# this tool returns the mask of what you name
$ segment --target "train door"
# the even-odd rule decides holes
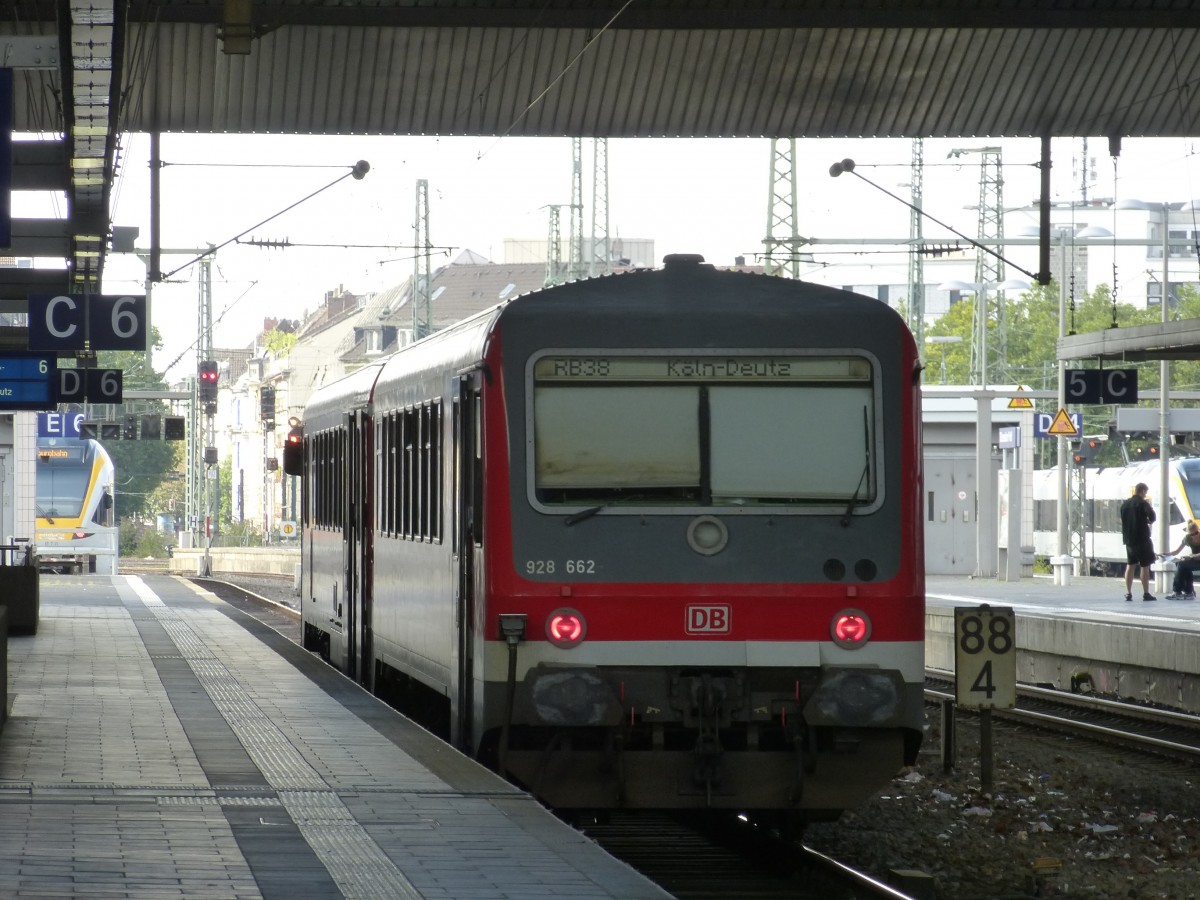
[[[451,741],[456,746],[469,751],[478,735],[473,735],[471,725],[474,702],[474,645],[476,624],[476,576],[480,570],[477,549],[482,544],[480,404],[477,373],[454,378],[452,405],[452,477],[447,481],[451,485],[453,509],[452,559],[455,594],[454,608],[456,644],[454,648],[451,724]]]
[[[976,500],[974,460],[963,457],[927,457],[925,461],[925,540],[926,572],[932,575],[971,575],[976,569],[976,547],[975,520]]]
[[[344,518],[344,614],[343,623],[346,646],[346,664],[344,670],[360,683],[368,685],[373,667],[370,656],[370,610],[367,575],[372,504],[369,492],[369,481],[371,436],[367,433],[368,421],[365,413],[360,410],[348,414],[346,421],[347,441],[345,451],[346,496],[343,501]]]

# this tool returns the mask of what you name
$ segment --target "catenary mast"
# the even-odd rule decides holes
[[[799,236],[797,229],[797,189],[796,182],[795,139],[772,139],[766,237],[764,239],[764,272],[771,274],[794,278],[799,278],[799,249],[806,241]]]

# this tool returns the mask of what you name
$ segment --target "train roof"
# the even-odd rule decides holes
[[[378,360],[334,382],[324,385],[313,393],[305,409],[305,429],[319,430],[341,421],[343,415],[352,410],[366,408],[371,400],[375,383],[384,362]]]

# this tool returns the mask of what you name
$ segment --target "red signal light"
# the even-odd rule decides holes
[[[576,610],[568,608],[560,608],[552,612],[547,618],[545,628],[547,638],[552,644],[561,649],[567,649],[575,647],[585,639],[587,630],[586,621],[581,613]]]
[[[862,610],[846,609],[835,614],[831,622],[830,631],[832,640],[836,645],[845,649],[856,649],[865,645],[870,639],[872,627],[869,617]]]

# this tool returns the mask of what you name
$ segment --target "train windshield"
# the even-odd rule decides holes
[[[36,515],[43,518],[64,517],[78,517],[81,513],[85,496],[91,479],[92,467],[88,448],[84,445],[72,445],[38,446],[38,466],[36,470]]]
[[[547,504],[730,506],[845,503],[870,504],[876,496],[875,392],[870,361],[855,356],[743,356],[729,354],[700,356],[558,355],[540,357],[533,365],[533,481],[537,501]]]

